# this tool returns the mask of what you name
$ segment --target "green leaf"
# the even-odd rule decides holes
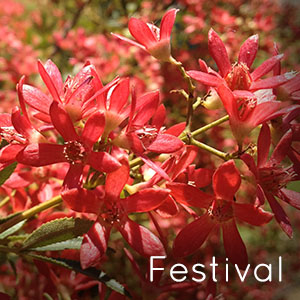
[[[6,167],[2,170],[0,172],[0,186],[4,184],[5,182],[11,175],[14,171],[17,165],[17,162],[15,162],[11,164]]]
[[[59,251],[67,249],[80,249],[82,243],[83,237],[76,237],[78,238],[70,239],[65,241],[54,243],[46,246],[31,248],[27,250],[42,251]]]
[[[24,242],[22,249],[41,247],[75,238],[84,234],[88,232],[93,223],[93,221],[85,219],[75,218],[62,218],[60,219],[56,219],[52,221],[46,223],[41,226],[29,235],[27,239]]]
[[[69,260],[70,259],[54,258],[48,257],[40,255],[32,254],[27,254],[33,258],[64,267],[85,275],[89,277],[105,284],[106,286],[115,291],[130,298],[132,298],[130,294],[119,282],[114,279],[110,278],[106,273],[101,270],[91,267],[86,269],[82,269],[79,261]]]
[[[5,238],[10,235],[16,232],[20,229],[21,229],[24,224],[27,220],[24,220],[11,227],[6,230],[0,234],[0,240]]]
[[[18,212],[11,214],[5,217],[0,219],[0,225],[4,223],[17,216],[18,215],[19,215],[23,212]]]

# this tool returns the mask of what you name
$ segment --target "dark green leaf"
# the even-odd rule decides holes
[[[5,182],[11,175],[14,171],[17,165],[17,162],[15,162],[6,167],[2,170],[0,172],[0,186],[5,183]]]
[[[24,220],[11,227],[6,230],[0,234],[0,239],[3,239],[19,230],[24,224],[27,220]]]
[[[54,258],[48,257],[40,255],[33,254],[29,254],[29,256],[33,257],[33,258],[54,264],[73,270],[77,272],[85,275],[91,278],[103,283],[108,287],[113,290],[121,294],[131,298],[131,296],[129,292],[118,282],[114,279],[110,278],[106,273],[102,271],[92,267],[86,269],[82,269],[79,261],[69,260],[70,259]]]
[[[75,238],[84,234],[88,232],[93,223],[94,222],[86,219],[74,218],[61,218],[46,223],[41,226],[29,235],[27,239],[24,241],[23,248],[24,249],[40,247],[64,241]]]

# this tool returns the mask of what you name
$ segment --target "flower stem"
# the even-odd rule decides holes
[[[230,119],[228,115],[225,116],[213,122],[198,129],[190,133],[190,138],[191,137],[195,137],[202,133],[207,131],[208,130],[225,122]],[[183,133],[184,135],[180,137],[182,141],[187,142],[189,138],[189,135]]]
[[[42,203],[22,212],[14,217],[10,219],[1,225],[0,226],[0,233],[1,233],[7,229],[22,221],[30,218],[36,214],[45,210],[49,208],[51,208],[58,205],[62,203],[62,199],[60,195],[56,196],[51,199]]]
[[[231,155],[231,154],[220,151],[212,147],[198,141],[192,138],[190,140],[190,144],[194,145],[201,149],[205,150],[227,161],[228,160],[232,158]]]
[[[190,132],[193,113],[193,112],[194,92],[196,87],[194,85],[191,78],[186,72],[181,62],[176,61],[173,57],[171,57],[170,62],[172,64],[177,67],[182,75],[183,79],[187,82],[188,86],[188,90],[187,95],[188,95],[187,100],[188,104],[187,105],[186,127],[185,131],[188,132]]]

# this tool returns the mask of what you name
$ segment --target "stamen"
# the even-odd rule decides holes
[[[79,142],[77,141],[67,141],[69,142],[65,142],[64,146],[63,153],[68,162],[69,162],[72,164],[78,163],[82,163],[85,160],[86,154],[84,146]]]

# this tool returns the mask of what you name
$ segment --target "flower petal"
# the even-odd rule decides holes
[[[90,229],[87,234],[84,234],[83,241],[80,250],[80,260],[81,266],[84,270],[89,267],[98,266],[101,259],[105,253],[107,248],[108,241],[110,230],[103,226],[97,221]]]
[[[186,126],[186,123],[184,122],[180,122],[182,123],[178,123],[174,125],[167,129],[164,133],[166,134],[175,135],[173,136],[178,136],[182,133]]]
[[[269,78],[256,81],[252,82],[251,86],[250,86],[249,90],[254,91],[264,89],[268,89],[277,87],[287,82],[293,78],[297,74],[293,72],[291,72],[280,75],[276,76],[274,76]]]
[[[209,31],[208,36],[208,43],[209,51],[211,55],[215,61],[218,67],[220,72],[224,78],[231,69],[231,64],[224,44],[221,39],[215,31],[211,28]]]
[[[182,229],[179,233],[174,241],[173,248],[173,254],[175,258],[180,257],[184,257],[194,253],[200,248],[207,238],[209,234],[215,226],[216,224],[212,222],[211,218],[206,214],[198,219],[192,222]]]
[[[167,11],[163,17],[160,26],[160,40],[162,40],[166,39],[170,40],[170,38],[173,26],[175,21],[176,15],[179,10],[180,9],[172,9],[168,11]]]
[[[130,91],[129,80],[129,78],[125,78],[127,79],[122,80],[114,89],[110,98],[110,104],[108,108],[107,109],[118,113],[122,110],[127,103]]]
[[[135,126],[143,126],[155,113],[158,107],[159,103],[159,93],[160,92],[157,91],[149,93],[147,95],[138,99],[138,101],[142,101],[143,99],[143,103],[141,108],[138,112],[134,118],[132,122]]]
[[[64,96],[63,95],[63,82],[61,74],[59,70],[55,64],[49,59],[48,59],[44,66],[45,69],[49,75],[52,81],[54,86],[60,97]]]
[[[50,108],[50,114],[52,122],[55,128],[61,135],[65,141],[70,141],[79,140],[79,138],[76,132],[70,117],[68,114],[60,104],[54,101],[51,105]]]
[[[271,119],[275,118],[274,113],[277,112],[281,105],[279,101],[267,101],[257,105],[252,111],[252,113],[247,120],[248,126],[252,129],[259,125],[268,121]]]
[[[61,100],[59,96],[59,94],[52,79],[43,65],[39,59],[38,61],[38,68],[40,75],[42,78],[50,93],[55,101],[60,102],[61,102]]]
[[[70,164],[69,169],[64,179],[63,186],[63,188],[65,191],[69,189],[78,188],[80,187],[82,183],[83,171],[84,166],[81,164]]]
[[[63,200],[66,205],[71,209],[77,212],[84,213],[92,213],[96,215],[100,213],[103,203],[103,196],[105,195],[98,195],[96,191],[94,190],[88,190],[81,188],[73,188],[71,189],[65,189],[61,194]]]
[[[248,167],[249,169],[257,179],[258,176],[258,172],[257,168],[255,164],[254,158],[250,155],[246,153],[245,153],[243,154],[242,154],[240,158],[241,158]]]
[[[251,73],[251,77],[254,82],[271,71],[276,64],[282,59],[284,55],[282,54],[274,56],[273,56],[264,62],[257,68]]]
[[[93,145],[97,142],[103,133],[105,126],[105,120],[104,113],[98,112],[95,113],[89,117],[84,127],[81,137],[82,142],[90,149],[92,149]]]
[[[158,174],[163,178],[169,181],[170,179],[168,175],[162,168],[149,158],[147,156],[140,154],[139,156],[143,161],[146,164]]]
[[[159,129],[160,128],[162,127],[166,119],[166,109],[164,105],[162,103],[158,108],[154,115],[153,114],[151,125],[152,125]]]
[[[231,220],[226,222],[222,222],[223,238],[224,246],[226,253],[226,255],[229,259],[231,263],[236,264],[238,265],[240,269],[245,270],[247,266],[248,262],[248,257],[245,245],[241,238],[241,237],[236,226],[234,219]]]
[[[18,162],[27,165],[37,167],[53,164],[61,162],[65,162],[67,161],[63,153],[64,146],[55,144],[48,144],[44,143],[36,144],[32,143],[34,144],[30,144],[17,154],[16,158]]]
[[[258,138],[257,147],[257,167],[259,168],[265,165],[267,161],[269,153],[269,151],[271,143],[271,133],[268,125],[267,124],[263,124]]]
[[[117,226],[121,234],[131,247],[141,255],[145,257],[156,256],[162,256],[166,255],[164,247],[159,238],[146,228],[142,226],[127,218],[123,223]]]
[[[157,153],[172,153],[177,151],[181,149],[184,145],[184,143],[178,138],[172,135],[166,134],[158,134],[155,140],[150,145],[147,149],[149,151]]]
[[[129,21],[128,26],[130,32],[133,37],[141,44],[147,48],[151,47],[154,44],[158,42],[157,39],[146,23],[140,20],[135,18],[131,18]]]
[[[155,211],[163,218],[170,218],[176,215],[179,211],[179,209],[175,201],[169,195],[166,199]]]
[[[292,190],[287,190],[289,189],[282,188],[280,191],[281,199],[283,200],[295,208],[300,210],[300,193]]]
[[[23,87],[22,91],[25,102],[30,106],[35,109],[45,114],[49,114],[49,112],[50,106],[53,100],[51,100],[48,96],[38,89],[32,86],[24,84]]]
[[[192,206],[202,208],[208,208],[213,200],[214,196],[203,192],[197,188],[193,186],[183,183],[178,183],[170,182],[172,183],[167,183],[167,188],[171,190],[171,194],[175,199],[176,201],[180,203],[188,206]]]
[[[121,35],[115,33],[111,33],[113,36],[117,38],[130,44],[130,45],[138,47],[143,50],[147,52],[147,50],[145,46],[136,42]]]
[[[170,191],[168,189],[156,188],[147,188],[136,193],[122,200],[122,205],[127,213],[140,212],[147,212],[152,210],[156,208],[164,202]]]
[[[239,171],[237,169],[233,160],[230,160],[230,161],[223,163],[215,172],[213,176],[213,186],[215,194],[218,198],[226,200],[233,200],[233,198],[235,194],[238,190],[240,186],[241,182],[241,179]]]
[[[286,156],[291,146],[293,137],[293,133],[292,130],[288,130],[283,136],[278,143],[275,148],[270,158],[269,164],[279,164]]]
[[[230,119],[234,120],[238,120],[238,116],[237,103],[233,93],[232,92],[228,87],[223,84],[216,89],[225,108],[230,117]]]
[[[9,144],[0,149],[0,164],[12,162],[16,160],[16,157],[19,152],[25,147],[24,145],[16,144]]]
[[[234,213],[236,217],[237,218],[252,225],[257,226],[261,226],[269,222],[270,222],[273,217],[273,214],[265,211],[261,208],[259,207],[255,207],[254,205],[246,203],[233,203]]]
[[[249,69],[252,65],[257,53],[258,47],[258,35],[256,34],[247,39],[243,44],[240,49],[239,53],[238,62],[246,64]]]
[[[283,209],[272,194],[265,192],[265,194],[269,202],[271,208],[274,213],[275,218],[276,220],[279,224],[283,231],[287,234],[289,238],[292,238],[293,234],[292,226],[291,225],[288,217]]]
[[[24,114],[22,116],[19,107],[16,106],[13,110],[12,112],[11,119],[13,125],[17,132],[21,134],[23,136],[27,138],[25,139],[30,139],[33,135],[35,131],[34,129],[27,118],[26,118]]]
[[[118,160],[108,153],[106,152],[97,152],[91,151],[88,156],[87,163],[100,172],[105,172],[109,173],[113,172],[118,169],[121,165]]]
[[[129,172],[130,170],[128,162],[125,158],[121,162],[122,164],[119,163],[119,165],[118,169],[114,170],[115,171],[109,173],[106,178],[105,189],[106,195],[115,200],[115,199],[119,199],[121,191],[122,191],[129,178]]]
[[[223,79],[218,77],[201,71],[191,70],[192,71],[187,71],[187,73],[190,77],[199,82],[205,85],[213,87],[216,87],[223,83],[224,83],[224,81]]]

